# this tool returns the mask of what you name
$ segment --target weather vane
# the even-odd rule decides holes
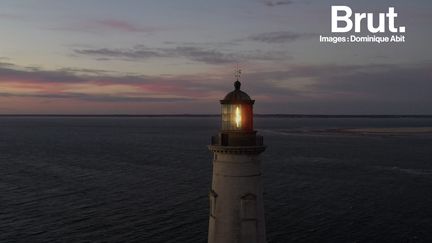
[[[240,69],[238,64],[237,63],[236,69],[234,73],[235,78],[236,76],[237,81],[239,81],[241,74],[241,69]]]

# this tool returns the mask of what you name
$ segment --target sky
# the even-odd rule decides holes
[[[169,1],[165,0],[0,0],[0,114],[216,114],[220,112],[219,100],[233,89],[234,73],[237,63],[242,70],[242,89],[255,99],[255,113],[267,114],[432,114],[432,53],[430,45],[432,38],[432,0],[391,0],[339,1],[317,0],[223,0],[214,1],[194,0]],[[319,43],[319,35],[331,35],[331,5],[348,5],[356,12],[385,12],[392,6],[399,15],[395,23],[406,26],[406,43]]]

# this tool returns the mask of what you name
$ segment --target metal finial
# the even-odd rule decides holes
[[[235,72],[234,71],[234,76],[235,76],[237,81],[239,81],[241,74],[241,69],[240,69],[238,64],[237,64]]]

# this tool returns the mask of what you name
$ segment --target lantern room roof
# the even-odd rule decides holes
[[[223,103],[234,103],[238,102],[242,103],[244,102],[249,103],[253,103],[253,101],[248,94],[240,90],[241,83],[237,80],[234,84],[235,90],[227,94],[223,100],[220,101]]]

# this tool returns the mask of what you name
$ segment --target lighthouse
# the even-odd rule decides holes
[[[262,243],[266,242],[262,179],[260,155],[265,149],[262,136],[258,135],[253,126],[253,106],[255,101],[251,99],[249,95],[241,90],[241,84],[239,80],[240,71],[238,71],[237,80],[234,84],[234,90],[226,95],[224,99],[220,100],[221,106],[221,128],[218,134],[212,137],[211,143],[208,147],[213,153],[213,160],[212,183],[209,195],[210,206],[209,219],[208,243]]]

